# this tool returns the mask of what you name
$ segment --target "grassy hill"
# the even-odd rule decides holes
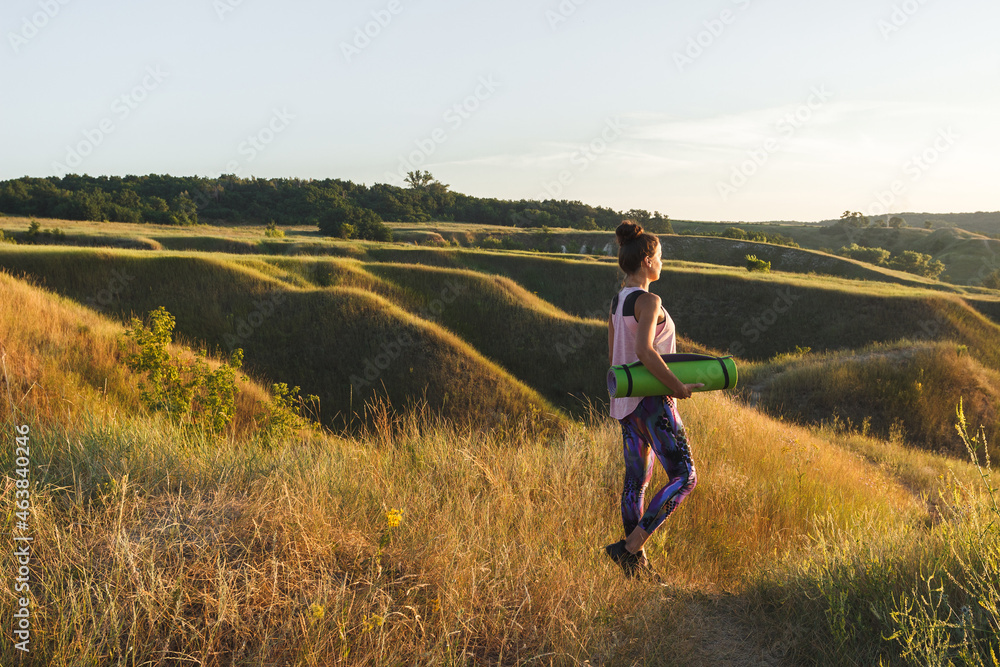
[[[27,246],[0,246],[0,266],[29,275],[61,293],[124,319],[165,305],[178,319],[178,332],[193,345],[245,350],[247,371],[268,382],[286,382],[321,398],[323,420],[330,425],[352,423],[370,399],[380,395],[399,407],[425,401],[456,419],[531,409],[557,425],[565,411],[579,416],[590,402],[605,402],[606,316],[611,296],[618,290],[619,270],[610,261],[591,258],[469,249],[358,245],[352,258],[123,251]],[[662,296],[683,337],[679,349],[691,351],[727,351],[747,360],[763,361],[807,347],[815,353],[857,350],[874,345],[964,345],[971,361],[993,371],[1000,371],[1000,327],[981,312],[996,312],[999,301],[890,284],[776,272],[765,275],[710,265],[669,263],[653,290]],[[865,400],[837,413],[859,426],[866,416],[881,435],[902,418],[909,441],[954,452],[957,445],[949,421],[958,396],[978,393],[977,372],[967,377],[952,373],[931,426],[908,419],[908,403]],[[838,401],[834,391],[826,404],[781,413],[806,421],[831,418]],[[997,417],[984,408],[972,413],[991,429]],[[763,404],[784,410],[780,392]],[[822,375],[804,373],[802,382],[820,382]]]
[[[697,344],[758,360],[806,346],[819,350],[862,347],[874,342],[901,339],[951,339],[974,346],[994,363],[1000,361],[990,348],[998,326],[982,313],[997,314],[1000,298],[983,295],[961,297],[923,289],[909,289],[905,286],[785,273],[751,274],[743,270],[700,264],[665,262],[661,279],[650,288],[661,297],[683,333]],[[620,271],[612,261],[549,256],[532,253],[488,252],[461,249],[373,248],[366,252],[367,257],[397,263],[460,267],[505,276],[572,315],[595,318],[604,317],[613,294],[620,288]]]
[[[771,417],[721,392],[700,395],[680,405],[691,439],[699,487],[647,546],[661,580],[625,581],[600,549],[620,537],[620,429],[600,412],[578,421],[557,415],[559,428],[541,432],[534,423],[546,400],[487,356],[531,355],[553,338],[580,333],[583,351],[601,347],[600,324],[567,312],[554,296],[587,306],[606,297],[611,266],[593,261],[468,252],[434,255],[533,275],[528,280],[392,260],[269,257],[89,249],[0,247],[0,265],[27,274],[76,302],[0,272],[0,326],[5,372],[0,428],[31,424],[33,659],[37,664],[115,663],[380,664],[721,664],[738,659],[750,664],[923,664],[937,655],[918,639],[928,633],[927,613],[952,615],[995,599],[1000,553],[983,528],[991,516],[975,469],[962,461],[834,427],[807,428]],[[137,409],[137,376],[125,370],[114,342],[122,326],[106,316],[145,311],[163,302],[176,315],[186,343],[240,344],[267,381],[308,374],[335,396],[342,378],[405,333],[413,339],[414,373],[394,359],[381,375],[409,392],[389,395],[398,408],[417,387],[472,387],[475,412],[461,395],[405,413],[371,403],[371,420],[352,436],[307,431],[274,443],[261,438],[253,414],[264,395],[261,385],[244,379],[241,426],[213,440]],[[808,299],[880,299],[890,305],[951,304],[940,331],[970,341],[953,365],[991,380],[988,364],[960,366],[973,359],[993,359],[985,347],[994,327],[956,296],[892,285],[826,281],[788,276],[753,277],[717,267],[684,266],[664,278],[671,290],[685,276],[718,300],[740,286],[751,307],[775,301],[774,289],[807,289]],[[965,651],[995,647],[1000,619],[978,610],[967,622]],[[929,576],[947,592],[947,607],[912,606]],[[6,527],[14,531],[14,485],[7,483]],[[16,602],[11,592],[0,597],[0,613],[11,619]],[[3,665],[18,660],[9,641],[0,649]],[[0,454],[6,471],[15,468],[13,447]],[[11,572],[18,564],[9,549],[0,559]],[[886,322],[866,323],[869,338]],[[483,324],[456,333],[466,319]],[[902,328],[919,324],[920,310]]]
[[[912,227],[899,229],[883,228],[871,228],[851,230],[825,225],[807,224],[773,224],[765,223],[741,224],[678,222],[673,223],[675,231],[693,233],[722,229],[729,226],[738,226],[749,232],[758,231],[768,234],[780,233],[791,238],[804,248],[833,252],[852,243],[868,247],[880,247],[895,254],[909,249],[929,255],[945,264],[946,268],[941,280],[956,285],[977,286],[992,272],[1000,268],[1000,241],[978,232],[960,228],[928,229]]]
[[[846,233],[835,228],[812,225],[751,225],[744,228],[782,234],[786,230],[805,248],[799,248],[705,236],[663,235],[664,256],[677,261],[744,267],[747,253],[771,262],[774,270],[906,284],[962,293],[983,292],[976,286],[999,265],[1000,241],[960,230],[944,229],[931,232],[921,229],[870,229]],[[290,226],[282,228],[282,238],[264,237],[264,227],[250,225],[178,227],[160,225],[43,220],[39,221],[44,231],[60,229],[64,235],[38,234],[30,243],[85,246],[253,254],[356,257],[385,251],[386,244],[366,244],[323,237],[314,226]],[[388,248],[417,245],[425,249],[471,248],[534,251],[553,254],[609,258],[617,252],[613,233],[605,231],[583,231],[571,229],[528,229],[443,222],[429,223],[390,223],[399,242]],[[947,281],[933,280],[833,255],[831,251],[853,242],[883,247],[896,253],[911,249],[932,255],[948,265]],[[26,243],[29,218],[0,218],[0,232]],[[710,230],[720,225],[679,223],[679,229]]]
[[[0,259],[0,266],[27,274],[51,288],[83,303],[92,303],[125,320],[163,306],[177,318],[177,332],[190,344],[228,351],[236,347],[244,349],[246,370],[270,382],[285,382],[320,397],[326,423],[348,424],[372,396],[381,395],[400,407],[426,400],[432,408],[441,408],[453,419],[514,414],[535,410],[542,421],[563,419],[549,402],[447,330],[408,313],[378,295],[355,287],[300,288],[218,256],[153,255],[124,251],[16,247]]]
[[[931,450],[962,457],[968,455],[954,428],[956,397],[960,396],[969,422],[983,428],[988,441],[994,444],[990,452],[994,460],[1000,457],[1000,371],[982,366],[963,346],[948,342],[918,342],[902,341],[891,345],[879,344],[866,349],[779,357],[772,361],[743,367],[741,382],[749,400],[773,414],[807,423],[843,424],[886,439],[913,443]]]
[[[39,289],[0,270],[0,347],[4,373],[2,393],[7,397],[18,397],[15,404],[17,412],[45,422],[75,424],[79,421],[118,414],[134,414],[142,411],[137,376],[124,367],[122,347],[123,326],[74,301]],[[239,391],[232,428],[237,435],[255,429],[268,394],[263,387],[244,375],[238,379]],[[10,419],[11,403],[5,401],[0,408],[0,415]],[[183,352],[183,348],[176,344],[172,349],[175,354]]]
[[[934,227],[947,226],[955,227],[984,234],[1000,234],[1000,211],[979,211],[968,213],[945,213],[907,212],[898,214],[914,226],[919,227],[923,226],[925,222],[931,222]]]

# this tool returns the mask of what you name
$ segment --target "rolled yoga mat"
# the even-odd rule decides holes
[[[668,367],[683,384],[703,383],[703,387],[693,390],[697,392],[732,388],[736,386],[738,377],[735,363],[731,357],[716,357],[698,354],[669,354],[661,356]],[[673,393],[649,372],[640,361],[628,364],[612,366],[607,375],[608,394],[613,398],[669,395]]]

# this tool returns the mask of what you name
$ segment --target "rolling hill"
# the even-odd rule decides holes
[[[912,286],[775,272],[764,276],[709,264],[672,263],[657,286],[692,350],[744,341],[743,380],[758,402],[720,392],[699,395],[681,406],[698,468],[699,486],[647,548],[661,580],[624,582],[599,550],[620,536],[620,430],[599,407],[567,415],[580,396],[599,400],[606,358],[605,302],[618,286],[615,265],[591,257],[356,244],[341,257],[0,245],[0,330],[5,370],[3,429],[28,419],[32,435],[33,572],[37,574],[34,657],[49,664],[234,660],[238,662],[485,663],[718,664],[732,658],[766,664],[902,664],[909,645],[892,634],[923,618],[906,606],[931,571],[944,580],[949,614],[979,603],[978,572],[990,578],[998,561],[976,541],[989,513],[976,487],[979,471],[954,457],[935,454],[944,420],[917,415],[903,429],[932,439],[898,437],[890,418],[884,439],[877,405],[894,397],[894,411],[952,410],[962,394],[971,419],[987,418],[996,405],[997,327],[962,295]],[[163,304],[177,317],[178,348],[246,349],[238,427],[213,440],[138,409],[137,376],[124,369],[117,342],[125,318]],[[265,385],[282,380],[322,395],[326,423],[357,426],[351,434],[310,431],[270,443],[257,437]],[[966,634],[993,648],[997,625],[983,614]],[[813,422],[832,406],[842,421],[809,428],[789,421]],[[14,614],[13,596],[1,597],[0,614]],[[4,663],[16,660],[9,642],[0,651]],[[355,395],[351,375],[371,383]],[[815,350],[773,357],[805,343]],[[9,549],[2,564],[16,567]]]
[[[125,320],[163,305],[178,318],[177,332],[193,345],[222,350],[245,349],[245,369],[266,382],[285,382],[320,397],[324,422],[343,426],[363,417],[365,403],[382,396],[398,407],[424,401],[455,419],[490,419],[531,408],[553,424],[605,401],[606,315],[610,297],[618,290],[619,270],[607,259],[513,251],[356,244],[350,258],[13,246],[0,246],[0,266],[32,278],[65,295]],[[983,314],[1000,312],[1000,299],[979,295],[959,295],[907,285],[780,272],[760,274],[714,265],[669,262],[652,291],[660,294],[682,333],[681,351],[726,352],[757,363],[808,347],[814,355],[800,358],[802,369],[813,366],[816,353],[845,354],[825,363],[834,365],[869,346],[965,346],[969,362],[983,365],[966,379],[954,368],[931,424],[912,421],[909,403],[868,400],[838,406],[836,393],[801,410],[790,404],[781,383],[767,383],[761,391],[762,406],[808,423],[830,419],[835,413],[859,425],[866,415],[883,436],[891,424],[904,423],[910,441],[962,455],[949,424],[954,404],[964,391],[971,401],[987,371],[1000,371],[1000,326]],[[973,414],[991,430],[998,421],[987,399]],[[807,387],[823,382],[820,371],[802,372],[802,397],[813,396]]]

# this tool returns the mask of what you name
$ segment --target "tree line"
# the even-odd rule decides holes
[[[25,177],[0,182],[0,213],[77,220],[190,225],[202,222],[231,222],[288,225],[314,224],[326,235],[375,240],[391,240],[391,232],[382,221],[416,222],[450,221],[518,227],[560,227],[613,230],[625,218],[632,218],[654,233],[671,233],[669,218],[637,208],[623,212],[566,200],[506,200],[476,197],[454,192],[423,170],[408,173],[405,187],[377,183],[369,186],[339,179],[243,178],[228,174],[216,178],[161,175],[93,176],[72,174],[62,177]]]

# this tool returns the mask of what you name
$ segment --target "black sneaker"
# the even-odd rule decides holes
[[[642,571],[649,568],[648,562],[645,557],[644,553],[634,554],[628,551],[625,546],[625,539],[620,541],[606,546],[605,551],[608,556],[622,568],[624,573],[627,578],[633,578],[639,576]]]

